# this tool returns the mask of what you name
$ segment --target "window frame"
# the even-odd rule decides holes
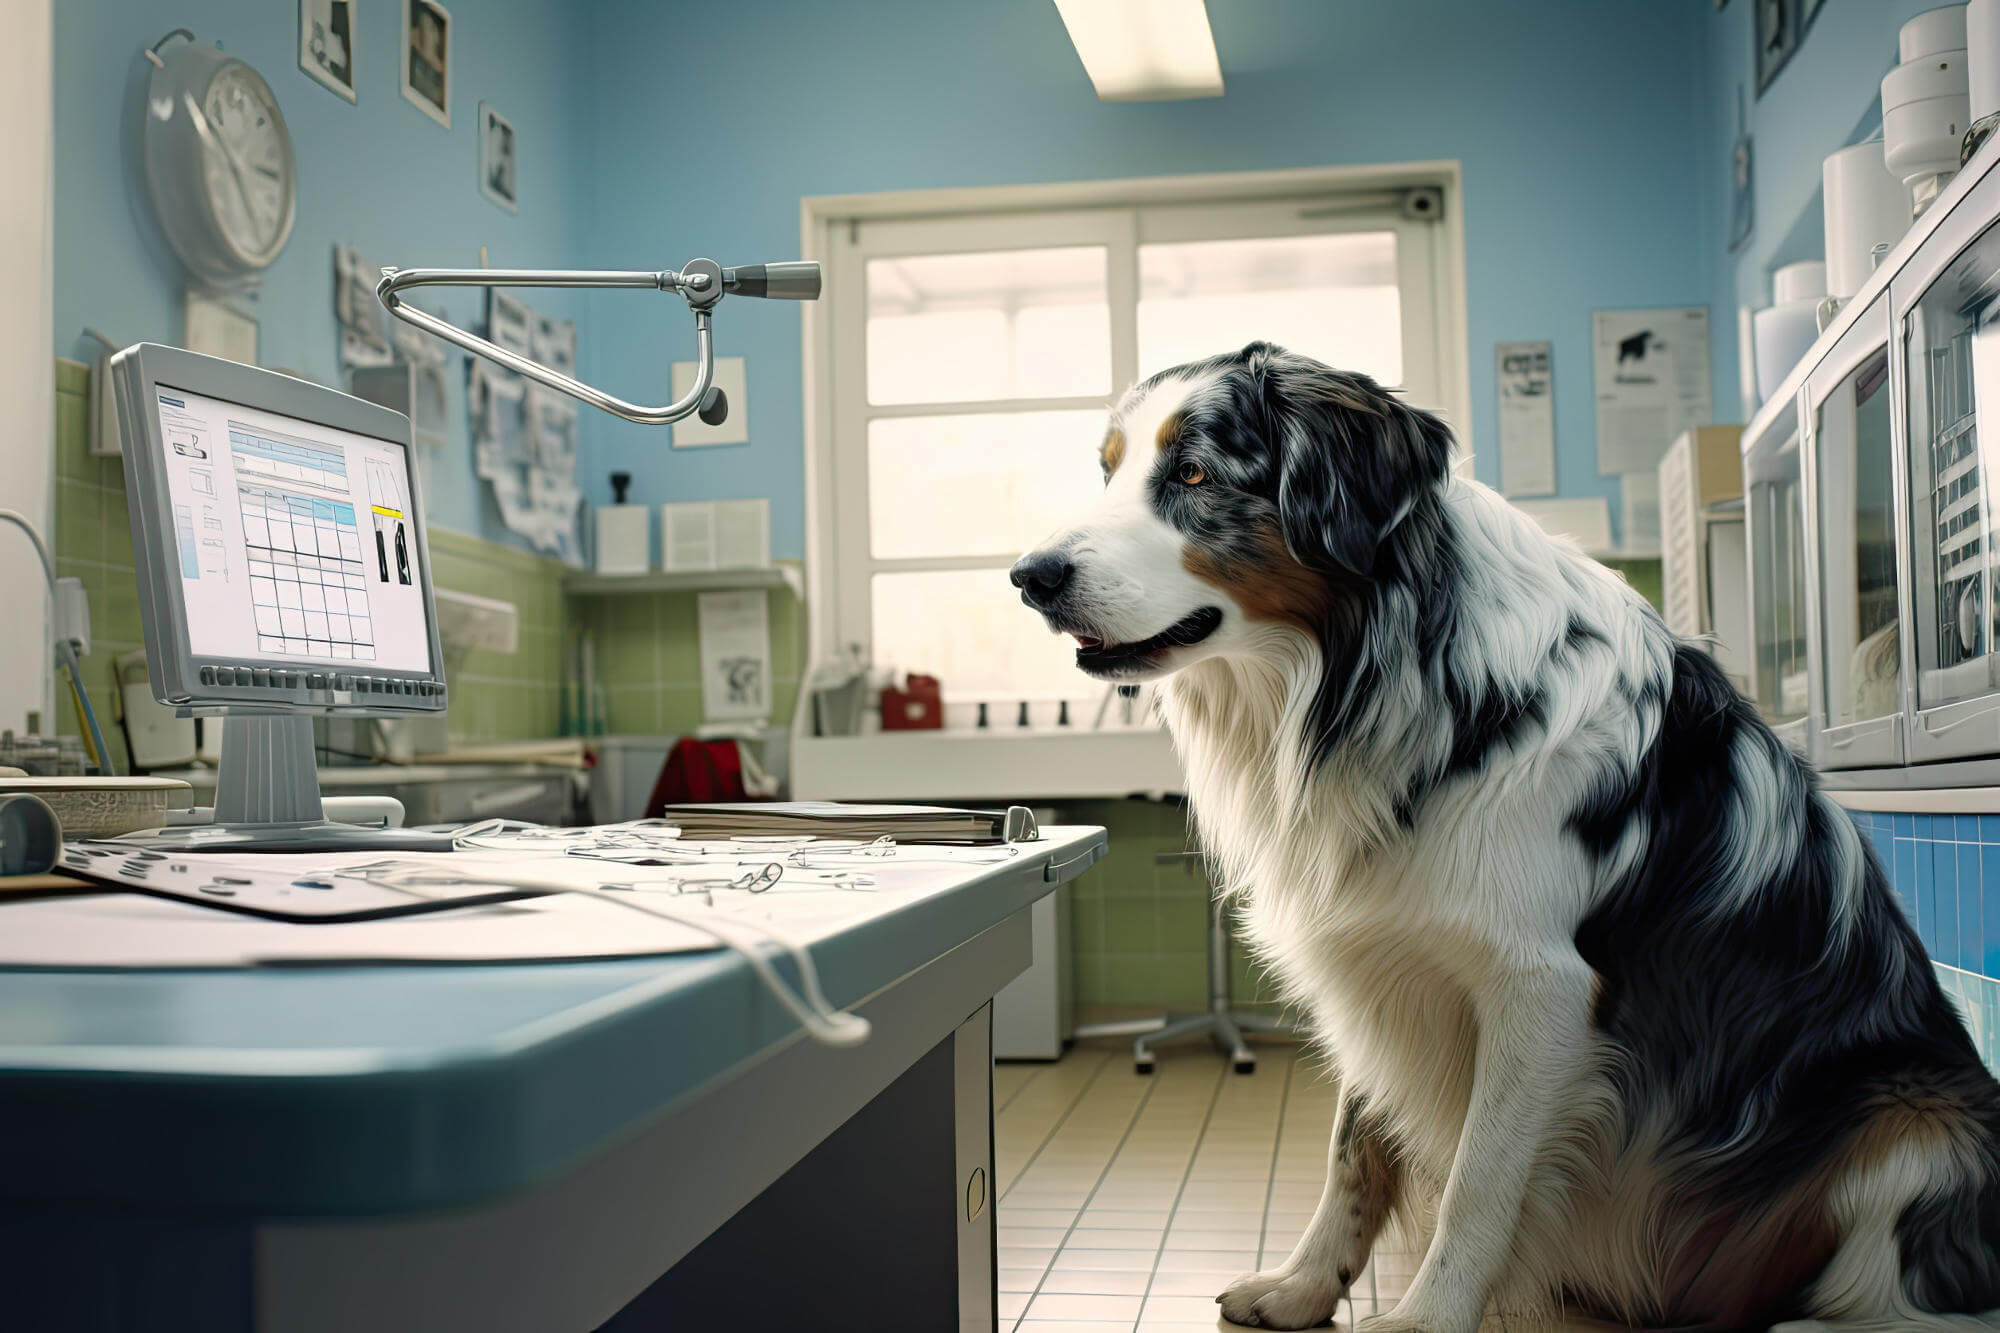
[[[1806,480],[1805,543],[1814,571],[1807,597],[1809,703],[1814,761],[1825,769],[1866,768],[1904,763],[1905,709],[1910,687],[1906,667],[1910,636],[1904,627],[1911,617],[1907,545],[1899,529],[1907,525],[1906,444],[1895,350],[1891,345],[1889,301],[1885,292],[1858,316],[1806,378],[1801,395],[1798,422]],[[1885,357],[1889,378],[1880,391],[1889,396],[1891,540],[1896,562],[1898,653],[1897,703],[1893,712],[1834,724],[1827,694],[1832,675],[1827,657],[1827,630],[1833,596],[1852,596],[1844,579],[1836,590],[1826,544],[1829,535],[1840,539],[1843,561],[1852,563],[1855,519],[1852,493],[1842,492],[1847,503],[1830,519],[1827,507],[1830,484],[1854,487],[1854,480],[1829,478],[1824,472],[1820,433],[1821,416],[1836,394],[1845,393],[1850,379],[1877,356]]]
[[[880,559],[871,554],[867,466],[867,419],[1106,407],[1139,373],[1136,316],[1139,245],[1352,231],[1396,230],[1406,381],[1413,402],[1440,410],[1453,424],[1461,444],[1460,468],[1470,471],[1472,440],[1459,167],[1455,161],[1396,165],[805,198],[801,204],[802,253],[827,265],[829,293],[855,292],[855,299],[812,302],[803,307],[809,636],[814,661],[837,659],[848,645],[873,646],[871,582],[876,573],[941,569],[1005,569],[1014,555]],[[861,366],[847,367],[866,337],[865,264],[896,253],[923,254],[1098,244],[1107,247],[1107,297],[1112,310],[1112,383],[1107,397],[1017,398],[983,402],[869,405]],[[1417,221],[1396,215],[1404,191],[1429,186],[1443,192],[1441,219]]]

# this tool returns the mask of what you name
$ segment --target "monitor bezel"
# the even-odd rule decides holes
[[[139,582],[142,623],[154,697],[185,715],[334,714],[345,716],[396,716],[443,711],[447,701],[421,478],[409,418],[390,409],[287,375],[158,344],[142,343],[121,350],[109,362],[119,411],[135,573]],[[430,666],[427,671],[392,670],[368,664],[312,663],[223,657],[193,652],[178,562],[172,545],[171,497],[160,461],[166,446],[155,395],[161,389],[203,396],[402,446],[411,498],[411,528],[421,579]],[[246,666],[281,672],[279,679],[248,684],[204,684],[204,668],[234,670]],[[361,684],[362,688],[335,689],[336,676]],[[430,688],[402,693],[405,684]]]

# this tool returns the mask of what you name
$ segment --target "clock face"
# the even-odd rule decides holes
[[[244,265],[261,267],[273,260],[290,233],[293,167],[288,134],[269,87],[249,66],[233,61],[220,67],[199,101],[209,133],[202,137],[201,181],[208,208],[227,246]]]

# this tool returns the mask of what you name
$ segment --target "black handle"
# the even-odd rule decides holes
[[[743,266],[726,270],[724,276],[725,289],[740,295],[772,299],[817,300],[822,290],[821,266],[816,261],[788,261],[775,263]]]
[[[717,386],[711,386],[704,395],[698,409],[699,420],[711,426],[718,426],[726,420],[728,412],[728,401],[723,390]]]
[[[632,475],[628,472],[618,471],[610,474],[610,483],[614,493],[614,501],[618,504],[625,504],[627,492],[632,480]]]

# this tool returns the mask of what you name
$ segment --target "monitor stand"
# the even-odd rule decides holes
[[[374,828],[328,821],[323,817],[311,716],[303,715],[231,715],[223,732],[222,756],[218,772],[213,822],[140,831],[117,840],[158,850],[304,853],[366,851],[452,851],[452,834],[404,829]]]

